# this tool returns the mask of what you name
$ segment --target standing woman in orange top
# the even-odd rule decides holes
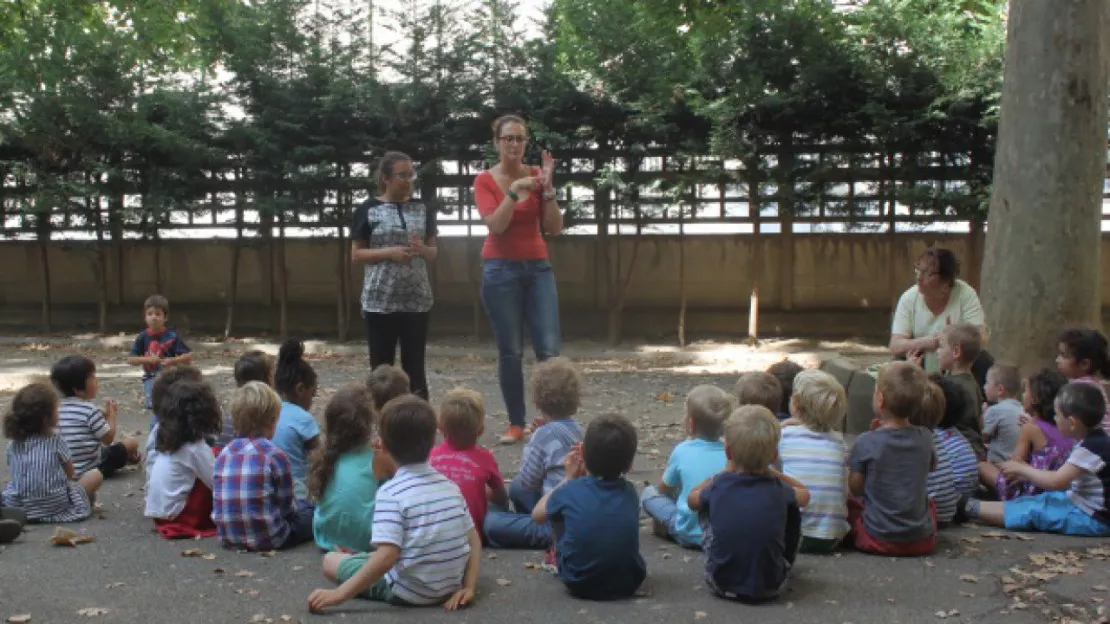
[[[526,415],[522,361],[524,327],[528,328],[536,358],[541,361],[559,355],[561,340],[556,283],[543,234],[558,235],[562,230],[563,216],[557,202],[553,182],[554,158],[545,150],[541,167],[526,165],[523,158],[529,137],[526,122],[516,115],[504,115],[493,122],[493,136],[500,160],[496,165],[476,177],[474,185],[475,203],[489,231],[482,250],[483,268],[481,296],[497,342],[499,383],[510,421],[508,430],[500,442],[510,444],[521,441],[525,435]]]

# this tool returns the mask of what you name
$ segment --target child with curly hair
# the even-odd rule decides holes
[[[44,383],[33,383],[19,390],[3,420],[4,435],[10,441],[6,453],[10,479],[0,498],[0,506],[22,509],[28,522],[54,523],[86,520],[91,515],[95,494],[103,482],[103,476],[97,468],[91,468],[77,479],[69,449],[55,430],[58,420],[59,401],[54,389]]]
[[[216,534],[216,527],[211,518],[213,503],[213,476],[216,458],[205,437],[216,434],[220,431],[221,415],[220,404],[211,386],[205,382],[189,380],[176,383],[169,390],[158,424],[155,442],[156,456],[148,471],[146,486],[146,503],[144,515],[152,519],[159,534],[167,539],[208,537]]]
[[[310,458],[310,467],[307,485],[311,498],[316,501],[313,520],[313,533],[317,546],[325,551],[362,552],[369,549],[378,482],[373,469],[378,458],[371,444],[374,414],[371,392],[363,385],[351,385],[340,389],[332,398],[325,409],[324,443]]]
[[[1062,467],[1076,442],[1064,435],[1056,426],[1055,400],[1059,392],[1068,382],[1067,378],[1057,370],[1045,368],[1029,377],[1024,384],[1023,403],[1027,422],[1021,424],[1018,441],[1010,458],[1012,461],[1023,462],[1038,470],[1053,471]],[[1033,483],[1020,481],[1010,482],[1000,470],[995,478],[995,486],[1000,500],[1006,501],[1022,496],[1036,495],[1044,491]]]

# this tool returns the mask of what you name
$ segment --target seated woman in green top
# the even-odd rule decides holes
[[[352,385],[338,391],[328,404],[325,413],[325,444],[313,455],[308,481],[309,491],[316,504],[313,521],[313,531],[316,543],[324,551],[366,552],[370,547],[371,532],[378,482],[374,475],[375,454],[371,444],[373,415],[373,399],[366,386]]]

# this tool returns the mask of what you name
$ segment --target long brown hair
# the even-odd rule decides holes
[[[402,162],[410,162],[413,160],[407,154],[397,151],[387,151],[381,158],[378,164],[376,176],[377,186],[377,192],[382,195],[386,189],[385,178],[389,177],[393,172],[395,165]]]
[[[364,447],[370,442],[372,431],[373,411],[373,398],[366,386],[350,385],[339,390],[329,402],[325,410],[325,443],[312,455],[307,484],[311,498],[318,500],[323,496],[330,481],[339,458],[344,453]]]

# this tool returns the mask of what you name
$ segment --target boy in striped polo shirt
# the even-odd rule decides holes
[[[76,478],[95,468],[99,469],[105,478],[111,477],[120,469],[129,464],[138,463],[141,459],[138,450],[138,441],[129,437],[117,442],[118,427],[117,416],[118,403],[111,399],[107,400],[103,410],[92,402],[97,396],[99,389],[95,363],[85,356],[74,355],[62,358],[52,366],[50,375],[52,383],[63,397],[60,404],[57,430],[67,446],[72,458]]]
[[[811,495],[809,503],[801,512],[801,552],[821,554],[834,551],[849,530],[845,491],[847,475],[845,464],[847,450],[842,434],[834,429],[840,424],[847,410],[847,399],[843,388],[830,374],[817,370],[806,370],[795,376],[790,406],[791,418],[782,423],[782,434],[778,448],[784,473],[806,485]]]
[[[380,426],[382,445],[398,469],[378,491],[371,532],[375,551],[356,555],[329,553],[323,559],[324,576],[340,586],[332,590],[317,589],[308,597],[309,609],[315,612],[357,597],[399,605],[424,605],[443,604],[447,610],[455,610],[473,603],[480,568],[482,545],[461,492],[455,484],[429,466],[428,459],[436,438],[437,424],[435,411],[427,401],[412,394],[391,400],[384,406]]]

